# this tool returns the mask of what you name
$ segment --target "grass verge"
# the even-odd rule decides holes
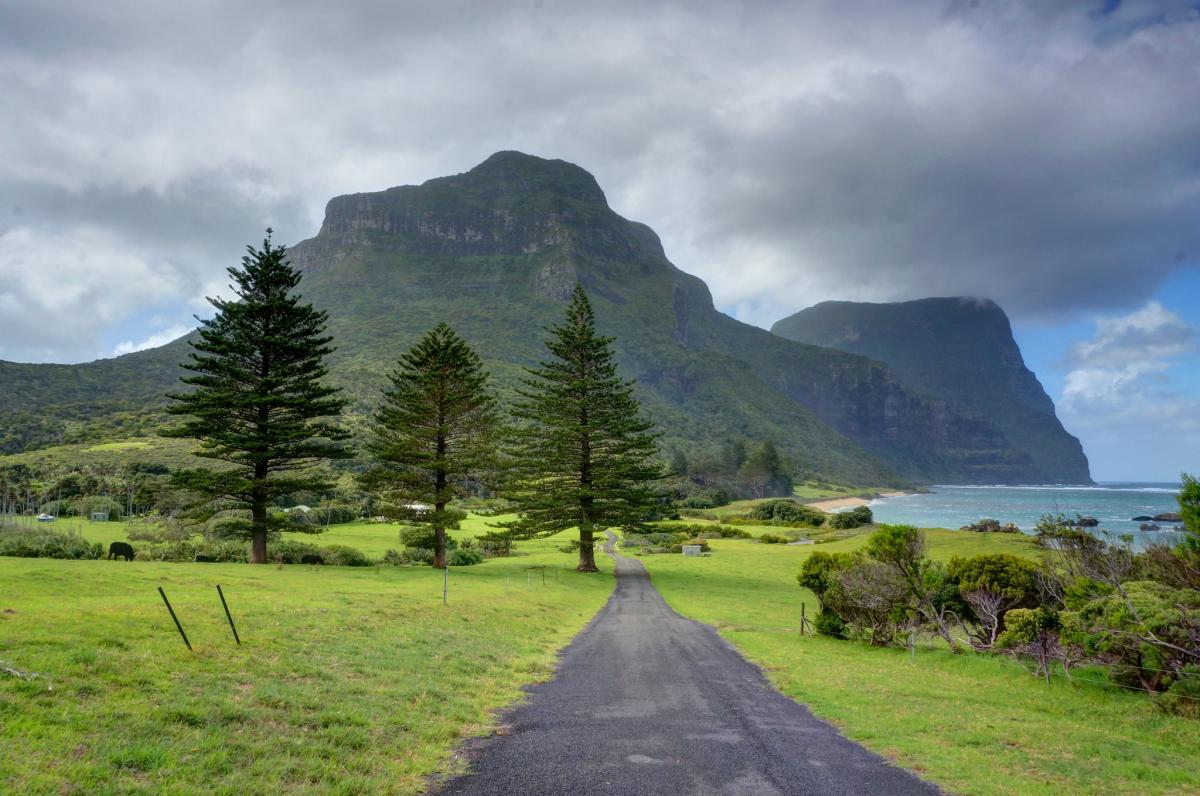
[[[1093,684],[1056,681],[1049,688],[1022,668],[1000,659],[971,655],[954,656],[942,649],[918,648],[914,662],[906,651],[798,634],[800,603],[805,600],[810,616],[816,609],[815,597],[795,583],[799,564],[815,547],[771,546],[740,540],[713,540],[714,555],[708,558],[656,555],[642,557],[664,599],[682,614],[710,624],[764,670],[782,692],[809,706],[815,714],[834,723],[849,737],[952,792],[985,796],[1004,794],[1194,794],[1200,792],[1200,771],[1195,754],[1200,745],[1200,722],[1161,715],[1144,695]],[[1027,536],[929,531],[930,554],[938,559],[997,551],[1036,556]],[[861,536],[816,547],[827,551],[851,549],[863,543]]]
[[[428,568],[362,568],[0,559],[0,660],[10,667],[40,674],[33,681],[0,675],[0,792],[16,794],[185,794],[363,794],[420,792],[428,776],[455,772],[452,750],[462,738],[489,730],[494,712],[521,698],[522,686],[550,676],[559,650],[580,630],[611,593],[611,577],[573,573],[576,557],[556,550],[562,539],[521,544],[523,555],[450,570],[450,605],[442,606],[442,573]],[[186,651],[155,589],[163,585],[197,651]],[[215,591],[219,582],[229,599],[244,645],[235,647]]]

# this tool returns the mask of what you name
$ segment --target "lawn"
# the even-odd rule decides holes
[[[0,674],[0,793],[41,794],[99,793],[348,794],[421,792],[430,776],[463,770],[452,751],[464,738],[488,731],[496,711],[521,698],[522,686],[551,675],[558,651],[584,626],[611,593],[611,577],[573,573],[576,556],[556,550],[562,539],[521,544],[523,555],[450,570],[449,606],[442,606],[442,573],[425,567],[360,568],[29,559],[0,558],[0,665],[40,674],[33,681]],[[196,650],[186,651],[155,589],[165,588]],[[236,647],[215,592],[218,582],[226,593],[244,643]]]
[[[702,558],[650,554],[642,558],[662,596],[681,614],[716,626],[721,634],[766,671],[782,692],[808,705],[815,714],[836,724],[845,734],[952,792],[968,794],[1192,794],[1200,792],[1200,767],[1195,760],[1200,744],[1200,722],[1160,715],[1145,696],[1110,687],[1057,680],[1049,687],[1007,659],[951,654],[941,648],[919,647],[913,661],[906,650],[873,648],[863,644],[798,634],[800,603],[805,601],[810,616],[817,609],[815,597],[798,587],[795,576],[802,560],[814,550],[847,550],[863,544],[863,536],[823,545],[792,547],[737,540],[712,540],[713,556]],[[933,531],[928,533],[933,557],[999,552],[1036,556],[1028,537]]]
[[[402,524],[392,523],[354,522],[328,526],[328,530],[317,534],[297,533],[284,533],[284,537],[291,540],[317,545],[345,545],[359,549],[372,558],[379,558],[389,549],[401,550],[403,546],[398,537]],[[56,531],[78,533],[89,541],[101,543],[106,548],[112,541],[128,541],[128,533],[131,526],[136,526],[137,522],[93,522],[89,520],[64,516],[49,526]],[[450,531],[451,536],[458,539],[476,536],[494,530],[491,525],[504,520],[511,519],[516,515],[503,515],[489,518],[471,513],[461,524],[461,530]],[[135,549],[145,543],[133,542]]]

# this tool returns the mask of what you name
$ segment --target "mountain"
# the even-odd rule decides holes
[[[330,314],[330,330],[337,340],[331,375],[355,399],[348,420],[356,428],[377,399],[386,372],[401,353],[434,324],[446,320],[480,351],[504,395],[511,395],[525,367],[542,356],[543,328],[559,319],[571,287],[581,282],[593,298],[600,330],[615,337],[619,363],[664,434],[662,446],[691,452],[714,448],[732,438],[772,439],[805,476],[863,484],[927,482],[1014,482],[1027,480],[1034,467],[1029,455],[1013,447],[996,425],[948,400],[911,390],[888,366],[856,354],[790,341],[717,312],[705,283],[670,264],[654,231],[613,212],[593,177],[577,165],[501,151],[464,174],[330,200],[319,234],[290,248],[291,260],[306,274],[299,291]],[[103,434],[110,424],[146,430],[161,419],[162,392],[173,388],[188,346],[183,338],[160,348],[79,366],[0,363],[1,444],[16,448]]]
[[[1016,449],[1029,455],[1036,469],[1030,482],[1091,483],[1089,465],[1078,439],[1068,433],[1058,420],[1053,403],[1034,374],[1025,365],[1006,314],[995,302],[966,298],[932,298],[899,303],[824,302],[776,322],[771,332],[791,340],[860,354],[887,364],[910,389],[947,399],[990,419]]]

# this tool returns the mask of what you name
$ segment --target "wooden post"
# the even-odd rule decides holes
[[[444,576],[443,587],[443,605],[447,605],[448,597],[448,578],[449,566],[448,561],[446,565],[443,569]]]
[[[805,635],[805,627],[807,622],[806,615],[806,603],[802,601],[801,608],[801,613],[800,634],[801,636]]]

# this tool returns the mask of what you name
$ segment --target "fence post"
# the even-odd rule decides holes
[[[217,590],[228,621],[232,631],[236,643],[240,646],[240,639],[222,590],[220,585],[218,583],[216,587]]]
[[[193,651],[189,641],[162,587],[160,586],[158,590],[172,618],[177,629],[189,651]]]
[[[801,607],[801,612],[800,635],[803,636],[805,635],[805,627],[807,622],[806,617],[806,603],[802,600]]]
[[[448,605],[448,579],[449,565],[447,561],[443,571],[444,575],[443,584],[443,605]]]

